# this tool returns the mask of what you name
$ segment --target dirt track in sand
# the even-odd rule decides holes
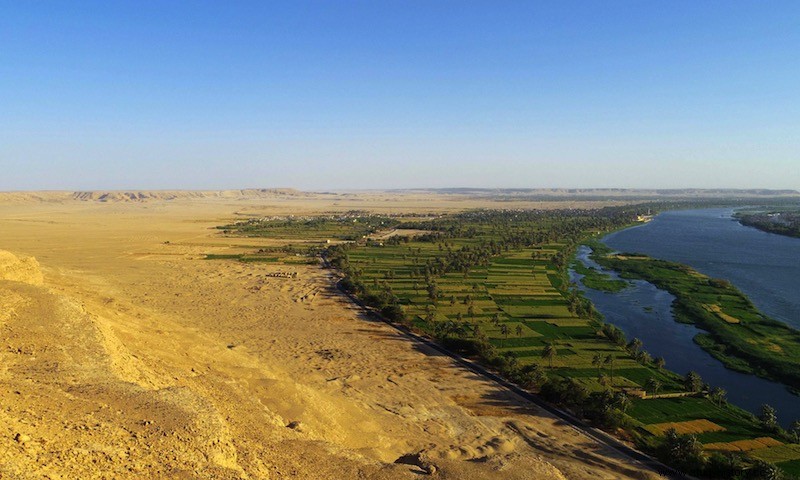
[[[282,266],[199,260],[201,252],[222,252],[238,240],[218,238],[210,227],[223,223],[244,207],[275,214],[336,208],[323,202],[285,200],[248,206],[224,200],[185,201],[181,203],[105,204],[84,203],[0,205],[0,247],[16,255],[0,254],[0,294],[0,478],[418,478],[427,465],[436,465],[435,478],[652,478],[649,473],[492,384],[413,343],[382,324],[369,321],[333,290],[327,272],[315,266],[293,266],[297,278],[269,277]]]

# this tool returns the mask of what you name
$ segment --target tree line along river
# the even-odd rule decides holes
[[[607,235],[602,241],[615,251],[642,253],[651,257],[685,264],[709,276],[728,280],[749,297],[762,313],[800,330],[800,239],[768,233],[739,224],[732,216],[733,209],[703,209],[665,212],[655,217],[651,222]],[[692,341],[695,334],[703,332],[694,326],[675,322],[671,311],[672,295],[646,282],[637,280],[620,292],[612,293],[589,289],[578,282],[585,294],[609,322],[621,328],[629,339],[636,337],[643,341],[644,348],[655,357],[665,357],[668,368],[682,374],[692,370],[698,372],[707,383],[727,389],[729,401],[755,413],[766,403],[776,408],[783,426],[800,417],[800,399],[781,384],[728,369]],[[603,269],[589,258],[591,251],[588,247],[580,247],[577,258],[588,266]],[[572,271],[573,280],[579,280],[581,276]]]

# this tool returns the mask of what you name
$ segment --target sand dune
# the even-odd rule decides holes
[[[211,228],[234,211],[226,198],[199,206],[184,199],[155,210],[139,203],[66,208],[61,205],[0,205],[0,247],[15,253],[0,252],[0,405],[0,478],[304,478],[321,479],[468,478],[571,479],[654,478],[652,474],[491,383],[454,365],[452,361],[412,342],[382,324],[369,321],[332,289],[328,272],[314,265],[293,266],[297,278],[270,277],[281,266],[200,260],[200,252],[225,251],[235,239],[220,239]]]

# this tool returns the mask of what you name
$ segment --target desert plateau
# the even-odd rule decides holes
[[[229,479],[393,479],[397,478],[490,479],[648,479],[660,478],[644,466],[599,443],[500,386],[461,367],[452,360],[369,317],[335,288],[334,273],[319,263],[270,264],[203,260],[207,254],[229,254],[271,245],[269,238],[231,238],[214,228],[247,215],[295,215],[363,209],[386,213],[425,207],[428,212],[447,212],[491,204],[491,200],[456,197],[426,197],[424,193],[307,194],[299,192],[267,191],[254,194],[141,195],[97,194],[3,194],[0,206],[0,479],[186,478]]]

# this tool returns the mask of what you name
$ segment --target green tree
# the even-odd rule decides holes
[[[429,299],[435,304],[438,300],[439,292],[437,285],[432,282],[427,285],[427,290]]]
[[[504,323],[500,325],[500,331],[501,335],[505,338],[506,340],[509,334],[509,329],[507,325],[507,324]]]
[[[540,387],[546,380],[546,375],[538,364],[534,363],[531,363],[522,368],[522,370],[519,375],[519,383],[524,387],[530,389]]]
[[[776,431],[778,427],[777,411],[771,406],[767,404],[763,404],[761,407],[759,416],[758,417],[761,422],[762,426],[766,429],[772,431]]]
[[[634,338],[627,346],[629,351],[634,354],[638,353],[641,348],[642,348],[643,344],[641,340],[637,338]]]
[[[780,468],[773,464],[762,460],[757,460],[747,472],[747,480],[780,480],[784,478],[783,474]]]
[[[657,395],[662,385],[660,381],[654,377],[650,377],[646,382],[645,389],[651,391],[653,395]]]
[[[642,364],[645,365],[649,364],[652,360],[652,358],[648,352],[644,351],[638,351],[635,355],[637,361]]]
[[[615,356],[612,354],[608,354],[605,358],[603,363],[605,364],[603,365],[608,365],[610,368],[610,375],[611,383],[613,386],[614,380],[614,372]]]
[[[721,407],[727,401],[726,396],[727,398],[727,391],[720,387],[715,387],[709,392],[709,397],[712,401],[714,403]]]
[[[697,473],[702,471],[705,463],[705,458],[703,455],[703,447],[695,435],[679,435],[674,428],[670,428],[665,433],[664,439],[659,451],[661,458],[665,460],[667,464],[671,465],[686,473]]]
[[[701,377],[695,371],[691,371],[686,374],[684,381],[684,386],[687,391],[692,392],[699,392],[702,390],[703,384]]]
[[[629,397],[625,392],[620,391],[615,394],[615,404],[618,409],[624,413],[629,409],[632,403]]]
[[[741,475],[744,469],[744,465],[740,456],[729,452],[712,452],[708,459],[707,465],[704,471],[705,476],[717,479],[742,478]]]
[[[601,368],[603,364],[603,357],[599,354],[595,354],[592,359],[592,365],[597,367],[598,374],[598,378],[600,376],[601,372]]]
[[[654,361],[655,366],[660,370],[662,370],[665,366],[666,362],[664,358],[662,357],[657,357]]]
[[[795,444],[796,443],[800,443],[800,419],[793,421],[789,429],[790,434],[793,436]]]
[[[548,343],[544,348],[542,352],[541,357],[549,362],[549,366],[552,370],[553,366],[553,361],[557,355],[557,349],[552,343]]]

